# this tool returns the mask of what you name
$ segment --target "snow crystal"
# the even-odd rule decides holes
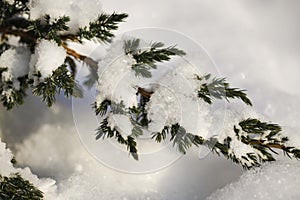
[[[30,56],[31,54],[29,49],[27,48],[21,47],[17,47],[19,48],[9,49],[2,53],[0,57],[0,68],[7,68],[7,71],[3,72],[2,75],[2,81],[7,81],[18,82],[17,78],[20,77],[27,75],[29,71],[29,64]]]
[[[44,79],[52,75],[53,70],[54,71],[64,63],[66,56],[66,52],[64,48],[60,46],[56,45],[58,44],[53,41],[43,40],[41,40],[37,46],[35,50],[35,54],[33,54],[31,58],[30,64],[31,72],[32,70],[39,71],[41,74],[41,78]]]
[[[300,175],[300,167],[299,163],[295,163],[293,162],[289,163],[279,162],[274,163],[265,165],[260,169],[248,171],[240,177],[238,181],[230,184],[212,194],[207,200],[251,200],[255,199],[260,200],[273,200],[286,199],[291,200],[300,199],[300,191],[299,189],[300,179],[296,178]]]
[[[71,32],[75,33],[78,29],[80,27],[88,26],[90,21],[96,20],[98,16],[102,11],[102,7],[99,0],[80,1],[81,0],[69,0],[57,2],[53,2],[53,0],[30,0],[30,17],[32,20],[42,18],[46,14],[50,15],[51,19],[56,19],[63,16],[70,16],[70,22],[68,23]]]
[[[107,52],[107,56],[99,62],[98,67],[99,65],[98,73],[99,77],[97,90],[99,91],[96,100],[99,105],[103,100],[108,99],[118,103],[122,101],[126,107],[130,107],[136,104],[136,94],[135,86],[138,85],[139,78],[135,76],[134,72],[131,68],[134,63],[136,62],[131,55],[126,55],[123,48],[124,40],[118,40],[111,45]]]
[[[109,125],[112,129],[114,128],[120,132],[123,136],[127,136],[131,134],[133,127],[133,126],[130,120],[129,116],[124,115],[120,114],[109,115],[108,120]]]

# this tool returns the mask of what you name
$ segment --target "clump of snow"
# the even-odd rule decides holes
[[[114,128],[118,131],[124,136],[127,136],[131,134],[133,127],[133,126],[130,120],[130,117],[126,115],[120,114],[116,114],[112,115],[109,115],[108,120],[108,124],[112,129]]]
[[[8,37],[8,39],[7,43],[11,45],[12,46],[20,46],[20,41],[21,37],[19,36],[10,35],[6,37]]]
[[[102,8],[101,4],[99,0],[91,0],[87,1],[75,0],[69,0],[57,2],[53,2],[52,0],[30,0],[29,7],[30,5],[30,18],[34,20],[41,18],[46,14],[50,15],[51,19],[56,19],[63,16],[70,16],[70,21],[68,24],[71,32],[75,33],[78,29],[80,27],[88,26],[90,21],[96,20],[98,16],[102,12]]]
[[[124,38],[113,43],[107,51],[107,56],[102,59],[98,66],[98,74],[99,76],[97,90],[98,88],[99,93],[96,98],[98,105],[103,101],[107,99],[111,100],[118,103],[122,101],[126,107],[130,107],[136,105],[135,92],[136,94],[135,86],[138,85],[139,78],[135,76],[134,72],[132,69],[132,65],[136,63],[136,62],[131,55],[126,55],[123,48],[124,42]]]
[[[29,71],[29,65],[30,57],[31,53],[29,49],[24,47],[19,47],[12,49],[12,48],[7,50],[1,54],[0,59],[0,68],[7,68],[7,71],[2,72],[2,81],[12,81],[15,85],[17,90],[18,89],[19,89],[18,85],[19,81],[18,82],[17,78],[27,75]]]
[[[207,200],[254,200],[252,199],[261,200],[273,200],[286,199],[293,200],[300,199],[300,192],[299,187],[300,183],[300,179],[295,177],[297,177],[300,175],[300,167],[299,163],[293,162],[289,163],[281,162],[277,162],[275,163],[265,164],[262,168],[255,170],[248,171],[243,174],[238,181],[230,184],[212,194]]]
[[[224,141],[227,137],[231,137],[230,148],[228,152],[229,156],[234,156],[241,161],[243,165],[251,166],[252,160],[249,159],[247,160],[242,157],[247,157],[248,152],[249,153],[257,157],[258,161],[260,157],[264,158],[265,157],[261,152],[254,148],[249,145],[247,145],[240,141],[234,131],[234,126],[241,131],[239,136],[244,134],[245,136],[248,134],[243,132],[241,126],[240,128],[239,122],[248,118],[254,118],[259,119],[263,118],[259,114],[255,112],[253,108],[244,105],[240,106],[235,104],[235,109],[231,108],[225,110],[221,109],[215,111],[213,119],[211,124],[222,124],[221,130],[216,130],[215,126],[210,127],[210,132],[217,134],[217,138],[220,143],[224,143]],[[225,116],[223,115],[225,111]]]
[[[0,141],[0,158],[1,162],[0,173],[2,176],[6,176],[10,175],[12,166],[11,161],[11,160],[13,157],[13,156],[10,150],[6,148],[6,144]]]
[[[36,71],[40,72],[41,74],[41,78],[44,79],[52,75],[53,70],[54,71],[64,63],[66,56],[66,52],[64,48],[60,46],[58,46],[56,42],[47,40],[41,40],[37,46],[36,45],[35,53],[32,55],[30,63],[31,72]]]
[[[170,88],[166,87],[159,87],[152,95],[149,104],[147,106],[148,112],[148,117],[151,121],[148,127],[150,131],[154,132],[161,131],[165,125],[166,126],[171,125],[180,122],[182,117],[182,110],[181,106],[182,106],[179,101],[176,97],[175,91],[170,90]]]
[[[135,87],[139,84],[140,79],[136,77],[132,67],[136,62],[132,55],[126,55],[124,51],[124,38],[113,43],[107,51],[107,55],[99,62],[98,67],[98,74],[99,76],[97,88],[99,92],[96,98],[96,102],[98,106],[105,100],[110,100],[114,102],[118,103],[122,102],[126,108],[138,105],[137,104],[136,95],[136,91]],[[126,136],[130,135],[132,130],[133,126],[130,120],[130,116],[118,114],[110,115],[108,116],[108,121],[111,128],[116,128],[122,135]]]
[[[61,191],[57,199],[66,200],[64,199],[81,200],[85,199],[94,200],[104,199],[115,200],[129,200],[133,199],[140,200],[164,200],[161,195],[157,192],[146,188],[141,188],[141,185],[136,185],[129,189],[127,183],[125,183],[121,180],[122,176],[119,177],[119,180],[109,176],[99,176],[99,174],[95,174],[95,170],[90,168],[91,172],[81,174],[77,174],[72,176],[68,179],[62,182],[61,187]],[[131,182],[129,176],[127,182]],[[107,185],[111,185],[108,188]]]
[[[195,134],[205,134],[211,124],[211,117],[209,117],[210,107],[208,104],[197,98],[197,89],[199,85],[195,79],[196,70],[191,66],[185,63],[181,63],[166,74],[161,77],[157,82],[157,88],[154,93],[153,93],[147,106],[148,116],[151,121],[149,124],[149,130],[153,132],[161,131],[164,126],[168,126],[177,123],[184,127],[187,132]]]
[[[36,175],[32,174],[29,168],[23,168],[25,169],[20,168],[16,168],[12,165],[11,161],[13,157],[13,155],[9,149],[7,149],[5,143],[1,142],[1,139],[0,142],[0,175],[5,176],[9,176],[13,174],[18,173],[25,179],[29,181],[36,187],[44,193],[44,197],[49,200],[53,199],[57,196],[56,192],[57,192],[56,182],[52,179],[48,178],[43,178],[39,179]]]

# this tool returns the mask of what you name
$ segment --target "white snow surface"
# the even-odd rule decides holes
[[[57,187],[56,182],[55,180],[48,178],[38,178],[36,175],[32,174],[32,173],[28,167],[24,168],[16,168],[12,165],[11,160],[13,157],[13,155],[9,149],[7,149],[5,143],[1,142],[1,137],[0,140],[0,174],[3,176],[9,176],[16,173],[19,173],[24,179],[29,181],[40,190],[44,193],[44,196],[46,200],[51,200],[55,198],[56,198]]]
[[[31,57],[30,65],[31,71],[31,72],[35,71],[39,71],[41,74],[41,79],[44,79],[52,75],[53,70],[54,71],[61,66],[64,62],[66,57],[66,53],[65,49],[57,44],[56,42],[42,39],[36,47],[35,52]]]
[[[76,0],[69,0],[61,1],[57,2],[52,0],[30,0],[30,18],[34,20],[34,19],[38,19],[42,18],[45,14],[49,14],[52,20],[56,19],[63,16],[69,16],[71,21],[67,24],[70,28],[69,31],[73,33],[77,31],[79,27],[84,27],[89,25],[89,22],[95,20],[102,12],[102,8],[101,4],[99,0],[90,0],[86,1]]]
[[[0,57],[0,68],[7,68],[7,71],[3,72],[2,75],[2,81],[11,81],[15,84],[17,85],[19,81],[18,82],[17,78],[20,77],[27,75],[29,71],[29,62],[31,53],[29,49],[24,47],[18,47],[13,49],[9,49],[2,53]]]
[[[79,139],[74,135],[75,131],[72,123],[64,124],[64,129],[60,126],[53,126],[47,123],[41,127],[22,143],[17,146],[18,152],[15,156],[19,163],[30,162],[33,169],[41,175],[55,177],[58,182],[55,186],[57,187],[56,193],[46,192],[52,198],[45,198],[51,200],[64,200],[68,199],[77,200],[87,199],[92,200],[107,199],[111,200],[128,199],[136,199],[136,196],[139,196],[141,200],[154,199],[160,199],[161,195],[157,194],[157,186],[159,178],[153,179],[151,175],[131,177],[129,174],[119,173],[102,165],[95,160],[82,146]],[[48,156],[36,158],[37,154],[44,154]],[[57,115],[61,115],[63,111],[59,109]],[[48,140],[44,140],[45,136]]]
[[[296,162],[279,162],[271,164],[265,164],[262,168],[255,170],[248,171],[243,174],[238,181],[229,184],[225,187],[215,192],[214,194],[207,198],[207,200],[282,200],[295,200],[300,199],[300,191],[299,189],[300,179],[295,177],[299,177],[300,173],[300,164]]]

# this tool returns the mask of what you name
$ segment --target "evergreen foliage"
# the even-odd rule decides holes
[[[209,148],[213,152],[219,155],[222,155],[236,163],[241,164],[244,168],[249,169],[253,167],[258,167],[263,162],[276,160],[273,155],[278,153],[273,150],[274,148],[281,149],[286,155],[300,158],[299,150],[294,147],[289,147],[285,145],[289,138],[281,136],[281,127],[278,125],[259,121],[258,119],[246,119],[241,121],[238,125],[232,127],[233,137],[227,137],[223,141],[219,141],[217,137],[213,137],[205,139],[196,134],[186,132],[185,128],[178,123],[163,128],[161,132],[156,132],[152,133],[152,139],[159,143],[167,139],[173,142],[173,146],[177,148],[179,152],[185,154],[188,149],[193,145],[197,147],[203,145]],[[127,108],[122,104],[117,104],[113,103],[109,100],[105,100],[98,106],[94,105],[96,115],[106,116],[97,131],[96,139],[107,136],[113,137],[116,130],[112,130],[108,127],[107,118],[109,112],[123,114],[130,116],[132,124],[136,125],[139,134],[135,134],[132,130],[131,137],[138,138],[142,133],[143,129],[147,128],[149,121],[147,117],[148,114],[145,108],[153,93],[146,90],[140,87],[136,87],[136,93],[138,101],[138,106]],[[140,39],[126,40],[123,47],[126,54],[131,54],[138,64],[133,64],[132,71],[133,69],[138,77],[139,74],[146,78],[152,77],[149,68],[156,69],[155,62],[169,61],[171,56],[182,56],[186,54],[183,51],[175,48],[174,53],[168,53],[173,47],[157,50],[157,48],[162,48],[164,45],[158,42],[151,45],[149,49],[143,51],[140,47]],[[239,99],[247,105],[252,106],[251,100],[247,96],[244,90],[236,88],[231,88],[225,78],[211,78],[211,73],[203,76],[195,75],[195,79],[199,82],[199,88],[196,92],[198,97],[207,103],[212,104],[214,99],[225,99],[228,101],[235,98]],[[236,140],[245,145],[248,145],[251,150],[251,152],[239,157],[232,148],[232,140]],[[136,66],[146,66],[148,67],[140,67],[137,72]],[[119,107],[115,105],[120,105],[121,109],[114,109]],[[135,144],[135,152],[137,153],[136,142]],[[122,139],[117,141],[123,143]]]
[[[9,109],[22,104],[29,90],[35,95],[40,97],[49,107],[55,103],[56,95],[63,92],[66,97],[82,97],[81,89],[75,81],[77,70],[75,59],[89,65],[92,73],[86,83],[91,85],[99,78],[97,72],[98,63],[86,56],[78,53],[68,46],[68,42],[74,42],[81,43],[85,40],[96,40],[103,43],[110,43],[114,37],[113,31],[118,30],[118,24],[125,21],[128,16],[125,12],[120,14],[115,13],[109,14],[101,13],[95,20],[90,22],[87,26],[80,27],[77,31],[70,33],[68,23],[72,19],[68,16],[62,16],[53,20],[47,12],[42,18],[34,20],[30,19],[28,0],[14,0],[12,4],[2,0],[0,4],[0,56],[8,49],[18,48],[9,43],[9,36],[19,36],[19,43],[29,48],[32,54],[36,53],[36,48],[41,40],[53,41],[65,50],[67,55],[63,64],[57,67],[50,76],[43,79],[39,71],[9,80],[2,78],[3,73],[8,72],[8,66],[0,66],[0,98],[4,107]],[[300,150],[287,144],[289,138],[282,136],[280,125],[263,122],[257,119],[248,118],[243,120],[232,127],[232,133],[222,140],[215,136],[208,138],[204,138],[198,133],[189,133],[179,122],[164,127],[161,131],[152,133],[152,139],[159,143],[165,140],[170,140],[179,152],[185,154],[190,147],[204,145],[217,155],[222,155],[245,168],[257,167],[263,162],[276,160],[273,155],[278,153],[273,149],[280,149],[289,157],[300,158]],[[125,146],[134,159],[138,160],[138,147],[137,140],[148,127],[150,122],[147,111],[147,105],[156,91],[149,91],[139,86],[132,86],[136,88],[137,106],[126,107],[123,102],[115,102],[109,99],[100,102],[96,102],[94,106],[95,112],[102,120],[96,131],[95,139],[114,138],[119,143]],[[161,42],[151,42],[148,47],[142,47],[140,39],[130,39],[125,41],[123,46],[124,54],[130,57],[135,61],[130,68],[139,78],[150,78],[153,70],[157,69],[157,65],[169,61],[174,57],[187,55],[184,51],[174,46],[167,47]],[[199,84],[195,94],[206,103],[212,104],[215,99],[238,99],[249,106],[253,106],[244,89],[230,87],[225,78],[211,78],[211,74],[200,76],[195,73],[195,79]],[[0,177],[0,196],[3,200],[10,199],[43,199],[43,194],[30,183],[22,178],[18,173],[10,177]],[[127,117],[133,127],[130,134],[125,136],[114,127],[110,127],[109,116],[117,114]],[[232,148],[237,144],[248,147],[248,152],[241,156]],[[17,86],[13,81],[17,81]]]
[[[67,16],[63,16],[53,21],[52,20],[50,16],[46,14],[43,19],[39,19],[32,21],[28,21],[29,26],[27,28],[27,33],[32,39],[34,41],[38,39],[54,40],[55,41],[60,45],[63,41],[64,37],[63,37],[58,33],[60,32],[67,31],[69,28],[66,23],[70,21],[70,18]]]
[[[8,109],[12,109],[14,106],[18,105],[23,104],[26,94],[25,90],[27,89],[28,85],[27,80],[27,76],[23,76],[25,77],[19,77],[18,79],[20,86],[19,90],[15,89],[12,81],[2,81],[2,79],[0,79],[0,87],[1,101],[4,104],[2,105]],[[0,68],[0,78],[3,72],[7,71],[7,68]]]
[[[51,77],[46,78],[43,82],[38,83],[37,85],[33,87],[32,91],[34,95],[39,96],[41,96],[42,100],[46,102],[46,103],[49,107],[53,105],[55,102],[56,97],[55,99],[56,94],[59,94],[63,89],[65,97],[69,97],[72,96],[75,85],[74,87],[75,82],[70,72],[67,69],[65,64],[54,71]]]
[[[171,46],[163,49],[164,45],[162,42],[155,42],[151,44],[150,43],[150,48],[146,49],[144,49],[140,48],[140,39],[131,39],[133,40],[129,40],[125,41],[124,48],[125,53],[128,55],[128,54],[132,55],[136,62],[137,63],[132,66],[132,68],[135,72],[136,77],[137,76],[141,76],[146,78],[150,78],[152,76],[150,71],[151,67],[152,69],[156,69],[156,64],[154,63],[161,63],[159,62],[169,61],[171,58],[171,56],[184,56],[185,52],[179,49],[175,46]]]
[[[118,143],[122,144],[127,146],[127,149],[132,157],[136,160],[138,160],[137,148],[137,144],[133,136],[127,136],[126,140],[119,131],[114,128],[113,130],[108,124],[107,118],[106,118],[102,120],[101,124],[98,128],[96,134],[96,140],[102,138],[111,138],[115,137]]]
[[[280,134],[281,128],[279,125],[262,122],[256,119],[249,118],[240,122],[239,124],[242,129],[238,129],[236,126],[232,127],[232,132],[233,130],[238,140],[245,144],[251,146],[255,150],[259,152],[258,154],[247,154],[240,159],[231,150],[231,142],[234,138],[228,137],[222,142],[219,142],[217,138],[213,137],[205,139],[200,136],[189,133],[183,127],[178,124],[175,124],[171,126],[167,126],[160,132],[153,133],[152,138],[159,143],[167,139],[173,142],[173,146],[177,146],[179,152],[185,154],[188,149],[193,145],[197,147],[201,145],[207,146],[214,153],[219,155],[221,154],[234,162],[240,164],[247,169],[260,166],[260,162],[275,161],[273,154],[279,154],[272,149],[273,148],[281,149],[284,153],[290,157],[292,156],[299,160],[300,156],[300,151],[294,147],[287,147],[286,144],[289,138],[284,137]]]
[[[3,200],[42,200],[43,198],[43,194],[40,190],[35,187],[28,181],[24,179],[20,176],[21,175],[17,173],[10,176],[11,177],[1,176],[0,174],[0,199]]]
[[[129,16],[125,13],[121,13],[121,14],[114,13],[110,15],[101,13],[100,15],[96,21],[92,22],[90,22],[89,27],[84,27],[79,29],[79,32],[75,35],[77,36],[79,41],[82,41],[83,38],[90,40],[96,37],[99,41],[104,42],[111,42],[111,41],[114,36],[115,35],[111,32],[118,29],[118,23],[122,22]]]
[[[229,87],[229,83],[227,83],[225,78],[214,78],[210,80],[212,74],[208,74],[201,77],[197,75],[196,74],[196,79],[200,81],[205,80],[206,82],[200,85],[200,87],[198,91],[198,97],[202,99],[206,102],[210,104],[212,104],[212,100],[213,98],[217,99],[221,99],[224,98],[228,101],[228,98],[238,98],[242,100],[245,104],[252,106],[252,104],[250,100],[247,96],[245,92],[245,90],[241,90],[237,88],[231,88]],[[207,83],[208,79],[211,81]]]
[[[6,50],[13,47],[9,45],[7,36],[12,35],[20,37],[19,42],[27,45],[33,53],[38,41],[42,39],[55,41],[58,45],[62,45],[66,50],[69,55],[66,59],[65,64],[57,69],[52,76],[36,84],[34,80],[40,78],[39,72],[35,73],[33,78],[26,77],[22,77],[21,88],[17,90],[13,88],[12,83],[0,81],[0,92],[2,104],[8,109],[11,109],[17,105],[23,104],[28,89],[31,89],[33,94],[40,96],[50,107],[55,101],[55,96],[63,91],[66,96],[69,97],[74,94],[73,90],[75,90],[76,96],[80,96],[80,89],[74,82],[74,78],[76,71],[74,68],[74,59],[84,60],[86,57],[78,54],[67,47],[66,42],[69,40],[76,42],[80,42],[84,39],[90,40],[95,38],[103,42],[110,42],[115,35],[111,32],[118,28],[118,23],[123,22],[128,15],[124,13],[119,14],[115,13],[111,14],[100,14],[98,18],[94,21],[90,22],[88,27],[80,27],[76,33],[72,34],[68,33],[69,28],[67,24],[71,19],[67,16],[62,16],[57,19],[53,19],[46,13],[43,18],[35,20],[30,20],[29,13],[28,0],[16,0],[12,5],[5,1],[1,1],[0,6],[0,30],[1,36],[0,51],[0,55]],[[73,78],[70,77],[68,73],[68,66],[72,69]],[[0,73],[6,68],[0,68]],[[4,92],[10,89],[9,92]]]

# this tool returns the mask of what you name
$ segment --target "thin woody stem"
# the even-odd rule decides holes
[[[86,63],[92,67],[96,69],[97,69],[98,65],[96,61],[89,57],[82,55],[78,53],[74,50],[68,47],[67,44],[63,43],[61,43],[62,47],[65,49],[67,54],[75,58],[75,59],[80,60]],[[11,35],[18,36],[25,39],[26,40],[28,40],[34,43],[36,43],[37,38],[33,35],[28,32],[21,31],[17,30],[13,30],[6,28],[0,28],[0,33],[2,33],[4,35]],[[63,35],[62,34],[61,39],[65,41],[67,40],[76,41],[76,37],[75,37],[71,35]]]
[[[263,146],[269,148],[284,149],[285,147],[284,145],[273,143],[264,144],[263,141],[259,140],[250,140],[252,141],[245,142],[243,141],[244,143],[252,145],[258,145]]]
[[[18,36],[27,40],[29,40],[35,43],[36,39],[33,35],[32,37],[32,33],[31,35],[30,33],[17,30],[14,30],[6,28],[0,28],[0,33],[4,35],[8,35],[6,34],[11,35]]]
[[[84,61],[87,57],[87,56],[82,55],[78,53],[74,50],[68,47],[66,44],[62,43],[61,46],[65,49],[67,54],[75,58],[76,59]]]
[[[94,60],[91,58],[80,54],[75,51],[67,46],[66,44],[62,43],[62,47],[64,47],[68,55],[72,56],[73,57],[78,60],[80,60],[84,62],[90,66],[94,69],[97,69],[98,67],[98,63]]]

